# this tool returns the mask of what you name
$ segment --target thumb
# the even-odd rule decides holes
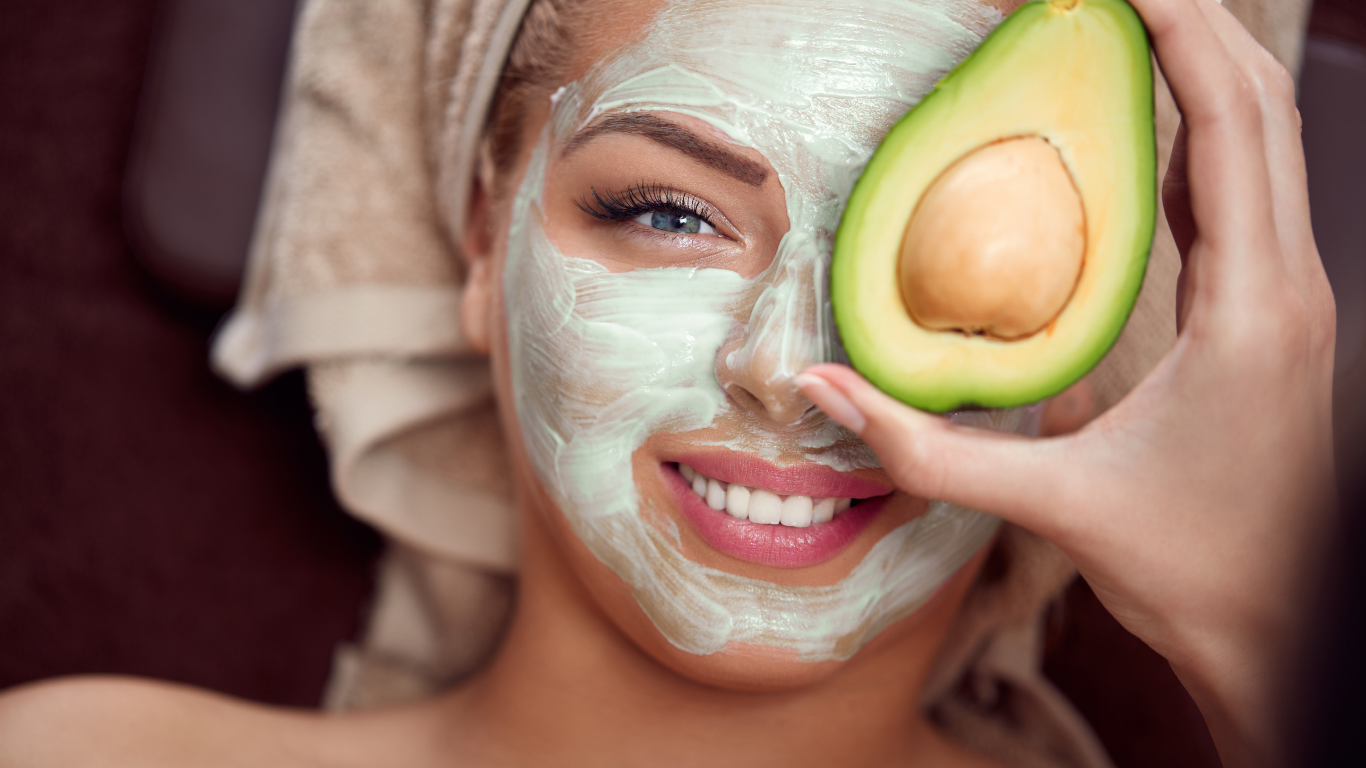
[[[954,424],[946,418],[915,410],[886,395],[844,365],[824,364],[812,367],[795,378],[798,386],[826,415],[856,433],[873,449],[899,489],[917,496],[946,501],[992,514],[1048,537],[1060,523],[1049,516],[1057,508],[1067,463],[1061,460],[1068,439],[1035,440]]]

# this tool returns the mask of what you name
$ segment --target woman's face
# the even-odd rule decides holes
[[[842,205],[867,159],[886,130],[1001,19],[998,12],[973,0],[781,0],[774,2],[676,0],[647,9],[625,4],[600,16],[621,19],[624,36],[583,51],[579,78],[560,90],[527,127],[529,148],[492,275],[495,316],[500,299],[507,324],[495,323],[493,347],[502,403],[544,520],[593,597],[616,623],[661,660],[696,677],[747,684],[805,680],[837,666],[890,627],[912,632],[917,612],[976,555],[997,528],[994,518],[896,492],[868,447],[813,408],[792,381],[805,367],[842,356],[826,301],[826,268]],[[957,418],[999,429],[1030,430],[1030,412],[964,413]],[[768,665],[735,665],[736,658],[765,658]]]

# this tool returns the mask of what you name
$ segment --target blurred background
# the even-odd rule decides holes
[[[241,394],[207,370],[208,339],[238,289],[267,160],[295,6],[292,0],[6,0],[0,7],[0,688],[61,674],[128,673],[184,682],[263,702],[311,707],[319,704],[336,646],[357,636],[371,591],[379,537],[340,511],[327,486],[326,461],[315,434],[301,376],[289,374],[257,392]],[[1299,92],[1316,237],[1338,299],[1337,418],[1348,530],[1323,613],[1322,641],[1310,653],[1306,721],[1322,764],[1334,764],[1345,748],[1363,752],[1348,734],[1361,723],[1366,576],[1355,555],[1366,541],[1359,516],[1366,370],[1366,0],[1317,0],[1312,11]],[[1119,765],[1219,765],[1194,707],[1164,661],[1117,625],[1080,582],[1070,589],[1050,637],[1046,671],[1093,723]]]

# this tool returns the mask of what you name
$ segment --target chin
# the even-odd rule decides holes
[[[804,662],[793,650],[731,642],[720,652],[703,656],[688,653],[670,645],[666,648],[652,649],[654,658],[677,674],[696,682],[727,690],[771,693],[796,690],[820,683],[854,660],[836,661]]]
[[[689,653],[670,643],[637,606],[618,603],[617,608],[625,608],[629,616],[613,611],[615,623],[645,655],[680,678],[712,688],[740,692],[769,693],[793,692],[821,684],[835,676],[866,673],[876,677],[901,674],[908,660],[933,655],[953,621],[964,597],[985,559],[988,546],[942,584],[930,600],[910,615],[890,625],[849,658],[842,660],[804,661],[791,649],[731,642],[718,652],[704,655]]]

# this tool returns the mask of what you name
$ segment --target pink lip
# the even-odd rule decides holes
[[[715,550],[743,561],[779,568],[799,568],[815,565],[831,559],[854,540],[869,526],[885,505],[889,488],[879,494],[826,492],[834,485],[812,486],[803,493],[815,496],[848,496],[854,498],[879,497],[850,508],[829,522],[801,528],[752,523],[735,519],[725,512],[713,510],[699,497],[671,463],[661,466],[664,478],[684,514],[696,532]],[[785,489],[759,482],[752,483],[741,480],[728,481],[771,489],[785,496]],[[877,483],[845,478],[860,489],[885,487]],[[684,462],[713,477],[721,478],[689,462]],[[791,494],[804,491],[788,490]]]

